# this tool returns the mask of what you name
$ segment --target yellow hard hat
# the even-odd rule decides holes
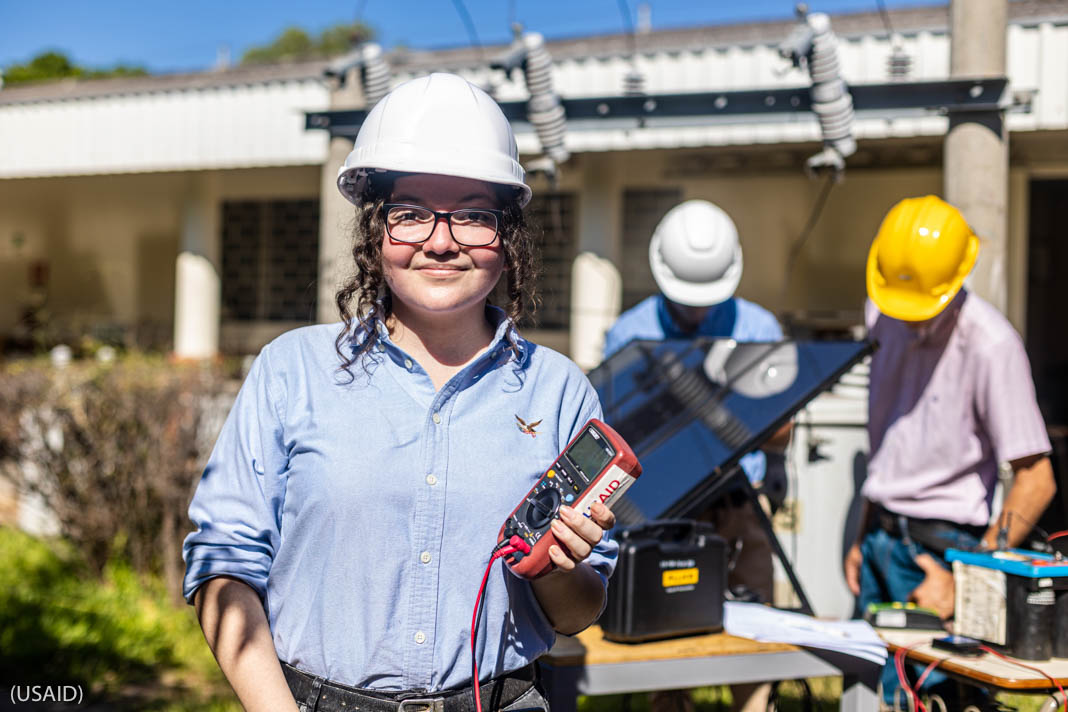
[[[866,274],[867,293],[878,309],[887,316],[906,321],[923,321],[938,315],[960,290],[964,280],[975,264],[980,243],[959,210],[934,195],[902,200],[887,213],[869,251]]]

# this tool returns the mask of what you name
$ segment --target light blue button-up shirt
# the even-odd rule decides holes
[[[672,319],[663,295],[658,294],[647,298],[621,315],[605,336],[604,357],[609,357],[634,339],[661,340],[672,338],[692,338],[696,337],[723,338],[728,337],[740,342],[764,342],[783,340],[782,330],[773,314],[755,303],[736,297],[710,308],[695,332],[682,332]],[[740,463],[749,480],[754,483],[762,481],[766,472],[766,455],[759,450],[742,456]]]
[[[188,601],[208,578],[225,574],[245,581],[262,596],[279,658],[302,669],[347,685],[385,690],[444,689],[470,684],[470,623],[477,590],[502,523],[586,421],[601,414],[597,395],[579,368],[558,353],[523,340],[499,310],[492,311],[499,324],[491,347],[436,391],[426,371],[385,337],[367,359],[351,367],[352,380],[343,372],[333,343],[341,325],[311,326],[287,333],[264,348],[254,363],[223,428],[188,511],[197,529],[184,540],[186,571],[183,592]],[[551,647],[555,634],[527,583],[497,562],[488,581],[478,647],[480,675],[486,678],[522,667]],[[587,560],[606,580],[615,565],[616,544],[605,538]],[[517,426],[516,415],[528,423],[540,421],[533,436]]]

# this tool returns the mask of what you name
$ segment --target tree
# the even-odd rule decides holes
[[[345,53],[358,43],[371,40],[374,36],[373,29],[359,22],[349,24],[345,23],[338,24],[325,29],[319,36],[318,46],[324,56],[335,56]]]
[[[314,39],[303,29],[295,26],[287,28],[270,43],[250,48],[244,52],[241,60],[242,64],[258,64],[286,62],[325,58],[342,54],[350,50],[354,45],[372,38],[374,33],[368,26],[358,22],[353,23],[341,23],[327,28]]]
[[[22,83],[71,78],[103,78],[147,75],[147,71],[142,67],[119,64],[109,69],[92,69],[76,65],[64,54],[51,50],[39,54],[26,63],[10,65],[3,71],[3,82],[8,86]]]

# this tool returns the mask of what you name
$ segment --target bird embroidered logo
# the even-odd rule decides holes
[[[529,424],[517,415],[515,415],[517,426],[523,433],[528,434],[533,438],[538,434],[536,428],[543,420],[538,420]]]

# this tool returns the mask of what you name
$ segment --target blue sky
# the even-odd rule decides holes
[[[354,20],[358,14],[377,31],[380,43],[388,47],[400,43],[419,48],[445,47],[469,44],[468,34],[453,0],[305,0],[301,2],[274,0],[184,0],[164,3],[157,0],[54,0],[47,2],[0,0],[0,67],[27,60],[47,48],[62,51],[82,66],[107,67],[120,63],[143,65],[153,72],[192,71],[213,66],[220,47],[228,47],[235,63],[247,47],[268,42],[285,28],[294,24],[314,33],[336,23]],[[514,7],[515,19],[550,38],[618,32],[624,28],[618,0],[463,0],[483,44],[498,43],[509,40],[508,24]],[[653,29],[792,17],[794,0],[649,0]],[[809,0],[812,11],[840,12],[877,10],[877,0]],[[945,4],[940,0],[885,0],[889,7]],[[632,13],[638,0],[624,0]]]

